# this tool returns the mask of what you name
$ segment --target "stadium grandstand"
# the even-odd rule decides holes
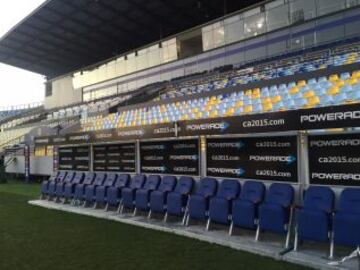
[[[22,228],[31,227],[30,241],[37,233],[49,250],[34,247],[25,264],[15,261],[0,265],[4,269],[101,269],[120,267],[131,269],[234,269],[242,266],[246,269],[359,269],[360,249],[360,0],[272,0],[262,1],[192,0],[173,1],[157,0],[47,0],[0,39],[0,62],[46,76],[43,103],[0,108],[0,153],[3,159],[4,179],[22,179],[0,186],[0,192],[10,201],[4,202],[18,217],[8,226],[4,220],[4,232],[17,224]],[[28,194],[14,206],[10,194],[15,191]],[[84,248],[84,253],[73,253],[68,250]],[[97,234],[91,241],[89,234]],[[24,210],[24,221],[19,218]]]

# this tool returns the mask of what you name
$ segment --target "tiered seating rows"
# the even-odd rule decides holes
[[[306,81],[291,82],[287,84],[273,85],[266,87],[251,89],[244,91],[234,92],[230,94],[220,94],[215,96],[196,98],[190,100],[150,106],[145,106],[141,108],[126,110],[113,114],[109,114],[107,117],[89,118],[81,123],[84,131],[88,131],[138,126],[171,122],[243,115],[320,107],[356,103],[360,102],[360,71],[355,71],[351,74],[346,72],[339,75],[335,74],[325,77],[313,78]]]

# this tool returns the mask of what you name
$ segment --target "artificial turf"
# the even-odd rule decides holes
[[[21,270],[25,269],[34,270],[57,270],[84,269],[88,270],[117,269],[222,269],[252,270],[261,269],[273,270],[290,269],[307,269],[303,267],[247,253],[170,234],[137,227],[120,223],[46,209],[28,205],[27,201],[38,197],[39,191],[39,184],[24,184],[17,182],[12,182],[0,185],[0,270]]]

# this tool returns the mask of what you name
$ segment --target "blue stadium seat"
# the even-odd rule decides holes
[[[333,211],[334,203],[334,193],[331,189],[327,187],[317,186],[311,186],[305,191],[303,207],[299,207],[296,212],[296,220],[297,218],[295,237],[295,246],[294,248],[296,252],[298,248],[298,240],[308,240],[318,242],[329,242],[330,238],[331,226],[331,219]]]
[[[292,206],[294,199],[294,189],[291,185],[287,184],[274,183],[270,185],[269,189],[266,194],[265,201],[259,207],[259,220],[257,232],[255,241],[257,241],[261,231],[266,231],[279,234],[287,234],[285,247],[288,248],[290,239],[290,229],[292,218]]]
[[[98,186],[96,187],[95,192],[95,203],[94,207],[96,210],[97,204],[102,204],[106,203],[106,194],[109,187],[113,186],[118,176],[116,173],[107,173],[107,175],[106,179],[103,184],[104,185]]]
[[[167,206],[167,197],[169,193],[173,191],[176,184],[176,177],[172,176],[164,176],[157,190],[155,190],[151,193],[150,198],[150,207],[149,218],[151,218],[151,213],[153,212],[158,213],[162,213],[166,212]]]
[[[239,198],[233,201],[232,214],[232,221],[229,232],[231,236],[234,226],[249,229],[256,229],[256,224],[258,217],[258,206],[263,200],[264,195],[265,191],[265,187],[263,183],[259,182],[251,181],[246,181],[243,186],[240,194]]]
[[[89,173],[86,173],[85,177],[82,183],[76,185],[75,187],[74,196],[74,200],[79,202],[83,200],[84,200],[85,194],[85,187],[89,185],[92,185],[94,180],[96,176],[96,174],[92,172],[87,172]]]
[[[189,203],[187,220],[186,225],[188,225],[190,219],[203,220],[207,219],[208,217],[209,199],[215,195],[217,188],[217,180],[213,178],[207,177],[200,180],[199,186],[195,192],[195,194],[190,195]]]
[[[73,198],[76,185],[81,184],[84,178],[84,173],[82,172],[76,172],[76,174],[72,182],[70,183],[65,184],[64,189],[64,195],[63,193],[64,199],[64,203],[65,203],[67,199],[71,199]]]
[[[41,184],[41,194],[40,199],[42,199],[49,194],[49,183],[52,182],[56,182],[57,179],[60,172],[58,171],[56,171],[50,176],[48,180],[44,180]]]
[[[107,176],[105,173],[97,172],[96,175],[95,179],[91,185],[87,185],[85,188],[84,201],[84,208],[87,204],[88,203],[93,203],[95,199],[95,193],[96,189],[98,186],[102,186]]]
[[[56,199],[55,201],[57,202],[59,198],[61,198],[63,196],[64,190],[65,185],[71,183],[73,180],[76,174],[76,172],[72,171],[70,172],[68,172],[63,182],[57,182],[56,185],[55,193]]]
[[[230,218],[229,220],[232,210],[232,202],[238,195],[241,188],[239,181],[230,179],[226,179],[221,182],[218,190],[216,196],[210,199],[209,210],[209,220],[207,228],[208,230],[211,221],[222,224],[229,224]]]
[[[66,176],[67,176],[68,172],[66,171],[60,171],[57,177],[51,181],[49,181],[48,186],[48,199],[51,199],[51,197],[55,196],[56,186],[56,184],[64,181]]]
[[[347,188],[342,191],[338,204],[337,210],[334,216],[334,243],[338,245],[350,246],[351,247],[356,247],[360,246],[360,230],[359,232],[360,224],[360,189]]]
[[[183,224],[185,223],[185,219],[187,215],[187,211],[188,199],[192,191],[194,183],[194,181],[192,177],[182,176],[178,181],[174,190],[174,191],[169,193],[167,199],[167,211],[165,215],[164,220],[166,223],[168,215],[173,216],[183,216]]]
[[[120,174],[117,179],[114,185],[114,186],[108,188],[107,193],[107,208],[110,206],[118,206],[120,202],[121,196],[121,192],[122,188],[127,187],[130,180],[130,175],[126,174]]]
[[[146,179],[146,176],[142,175],[137,175],[132,178],[129,187],[124,187],[121,191],[121,197],[122,197],[120,213],[122,213],[124,208],[128,208],[133,209],[134,207],[134,202],[136,190],[142,188]]]
[[[137,190],[136,189],[135,198],[135,203],[134,216],[136,215],[136,211],[139,210],[144,211],[148,211],[149,209],[149,202],[151,193],[158,188],[161,179],[160,176],[156,175],[149,175],[143,187]]]

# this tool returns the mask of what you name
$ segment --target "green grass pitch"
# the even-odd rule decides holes
[[[170,234],[104,220],[30,206],[27,201],[38,197],[40,188],[39,184],[24,184],[17,182],[12,182],[0,185],[0,269],[5,270],[58,270],[67,270],[84,269],[88,270],[117,269],[197,269],[201,270],[214,269],[260,270],[307,269],[303,267],[247,253]]]

